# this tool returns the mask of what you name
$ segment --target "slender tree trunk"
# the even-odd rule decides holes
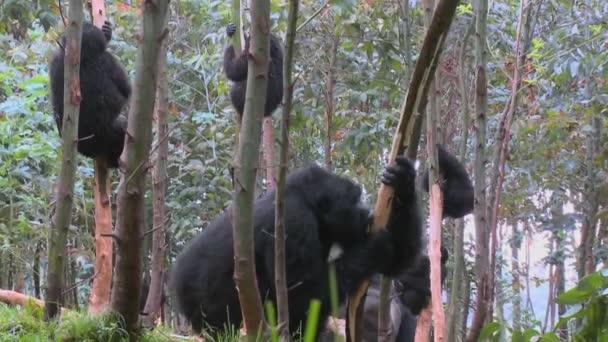
[[[518,222],[514,219],[511,224],[512,230],[512,235],[510,243],[511,251],[512,287],[513,295],[513,329],[517,332],[522,330],[521,322],[522,324],[521,292],[521,285],[519,265],[519,250],[521,247],[521,243],[520,234],[518,230]]]
[[[33,278],[35,298],[39,299],[41,298],[40,281],[41,268],[40,265],[40,255],[42,251],[42,248],[41,243],[37,243],[36,246],[33,265]],[[0,288],[2,288],[1,285],[1,281],[0,284]],[[1,276],[1,270],[0,272],[0,278]],[[0,259],[1,261],[1,256]]]
[[[290,0],[289,5],[288,24],[286,36],[286,53],[283,67],[284,89],[284,104],[282,113],[281,130],[280,159],[275,201],[275,281],[278,315],[279,334],[282,341],[289,341],[289,323],[288,294],[286,272],[285,247],[286,232],[285,231],[285,210],[284,195],[289,159],[289,126],[290,114],[293,97],[293,83],[292,79],[293,59],[295,52],[295,47],[294,43],[295,39],[298,14],[299,0]]]
[[[124,327],[134,341],[139,327],[138,322],[142,275],[142,243],[144,227],[144,202],[147,174],[152,136],[152,118],[155,102],[155,96],[158,74],[158,63],[162,43],[168,32],[165,25],[169,11],[169,0],[143,1],[142,8],[142,23],[143,29],[136,64],[135,87],[129,113],[125,148],[121,157],[126,163],[118,189],[117,206],[116,254],[115,273],[111,299],[111,308],[124,318]]]
[[[76,280],[77,270],[77,266],[75,258],[71,254],[69,257],[69,282],[66,283],[71,285],[70,290],[72,297],[72,308],[75,310],[79,310],[78,289],[78,283]]]
[[[590,126],[593,128],[587,133],[586,140],[586,156],[585,161],[587,172],[584,191],[584,216],[583,223],[581,227],[581,244],[579,248],[578,273],[579,279],[595,271],[595,262],[593,252],[593,247],[595,243],[595,238],[598,234],[597,228],[598,224],[599,201],[597,188],[598,180],[598,169],[594,162],[597,156],[601,152],[602,136],[602,129],[603,124],[600,116],[596,115],[591,119]]]
[[[471,305],[471,280],[469,274],[465,271],[465,276],[463,280],[463,296],[464,294],[463,303],[462,318],[458,326],[457,335],[460,339],[461,342],[466,340],[467,325],[469,313]]]
[[[429,164],[429,208],[430,218],[429,231],[430,239],[428,247],[428,252],[430,264],[430,273],[431,295],[432,317],[434,329],[434,341],[439,342],[443,342],[445,331],[445,319],[443,309],[441,289],[441,226],[443,214],[443,198],[439,182],[439,168],[436,148],[439,144],[440,128],[438,122],[440,114],[439,107],[439,103],[437,99],[438,83],[433,81],[430,86],[435,92],[428,111],[427,120],[427,128],[426,132],[427,142],[426,146]],[[433,0],[424,0],[430,10],[433,5]],[[429,27],[431,19],[429,15]]]
[[[246,97],[235,167],[235,189],[233,223],[234,249],[234,276],[239,298],[247,340],[254,341],[263,330],[263,314],[261,301],[257,283],[254,252],[253,215],[253,205],[256,174],[259,150],[268,72],[269,48],[269,33],[267,27],[269,21],[270,7],[270,0],[252,0],[250,9],[251,19],[250,59],[249,59]]]
[[[55,318],[59,313],[59,308],[63,301],[63,294],[64,286],[63,279],[66,255],[65,247],[72,215],[73,199],[73,191],[77,162],[77,156],[76,149],[77,145],[78,121],[81,97],[79,75],[83,12],[82,0],[69,0],[69,21],[67,27],[64,64],[64,114],[62,128],[62,157],[61,168],[57,191],[56,209],[49,240],[48,257],[47,286],[45,308],[45,318],[49,320]]]
[[[244,41],[244,37],[243,26],[241,0],[231,0],[231,16],[232,22],[236,25],[237,29],[237,34],[232,35],[231,42],[233,47],[236,53],[242,51],[242,42]],[[242,113],[238,113],[235,117],[235,128],[236,132],[235,137],[234,153],[234,157],[232,163],[231,174],[233,185],[235,180],[233,170],[237,163],[236,158],[236,151],[238,150],[239,142],[239,138],[241,129],[242,121]]]
[[[515,63],[509,100],[503,112],[496,135],[496,142],[493,159],[493,169],[490,177],[491,181],[490,192],[490,201],[491,209],[488,214],[490,217],[491,244],[489,282],[490,290],[489,294],[490,298],[488,305],[488,319],[492,319],[495,282],[497,238],[497,231],[499,211],[503,180],[505,176],[505,165],[508,154],[508,150],[510,138],[510,129],[516,111],[518,94],[521,82],[520,71],[522,66],[525,61],[525,51],[522,50],[522,37],[528,37],[527,33],[523,32],[524,21],[527,16],[524,12],[529,11],[530,7],[526,5],[526,0],[520,0],[519,16],[516,33],[515,50]]]
[[[332,171],[332,158],[331,154],[332,150],[332,131],[333,129],[332,122],[334,110],[334,93],[335,79],[337,55],[337,50],[339,43],[339,37],[334,35],[331,39],[330,58],[326,81],[324,93],[325,97],[325,116],[326,132],[324,149],[325,153],[325,166],[327,170]]]
[[[564,293],[566,289],[565,286],[565,262],[564,258],[558,258],[556,265],[556,290],[555,296],[557,297]],[[566,248],[564,238],[564,231],[559,232],[558,230],[554,235],[557,250],[563,250]],[[558,334],[561,340],[568,340],[568,328],[566,324],[558,330]],[[566,305],[562,303],[558,303],[558,315],[561,317],[566,314]]]
[[[163,287],[165,276],[166,240],[166,225],[167,219],[166,212],[167,164],[169,143],[168,114],[169,104],[167,76],[167,40],[164,40],[159,56],[158,65],[158,82],[156,91],[155,116],[157,128],[157,140],[158,148],[154,166],[152,170],[153,188],[153,216],[152,239],[151,273],[150,286],[144,310],[146,314],[143,320],[145,326],[152,327],[161,314],[162,308]]]
[[[459,327],[462,315],[462,311],[466,309],[462,304],[462,289],[464,277],[466,270],[464,255],[464,218],[456,220],[456,227],[454,231],[454,267],[452,281],[452,286],[450,292],[446,326],[446,339],[454,342],[459,333]],[[459,88],[462,116],[462,126],[459,150],[459,158],[461,163],[465,164],[470,122],[470,116],[468,102],[468,97],[465,67],[465,62],[468,40],[474,29],[476,21],[472,20],[461,42],[458,58],[459,64]]]
[[[475,311],[467,340],[471,342],[477,341],[485,320],[489,300],[488,287],[488,238],[486,208],[486,184],[485,155],[486,133],[487,99],[486,60],[487,61],[486,39],[487,17],[487,0],[478,0],[476,8],[475,55],[476,70],[475,81],[475,123],[474,127],[476,135],[475,171],[474,185],[475,191],[475,206],[474,210],[475,220],[476,241],[475,268],[477,277],[476,281],[477,289],[475,304]]]

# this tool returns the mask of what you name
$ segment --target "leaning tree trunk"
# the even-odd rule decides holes
[[[234,248],[234,278],[238,291],[238,295],[248,341],[255,341],[258,335],[263,329],[263,311],[257,283],[254,252],[253,215],[253,206],[256,175],[260,145],[261,131],[267,87],[269,52],[269,33],[267,26],[270,20],[270,0],[252,0],[251,5],[251,32],[245,105],[234,172],[235,184],[233,226]]]
[[[63,282],[66,254],[65,249],[69,227],[71,220],[74,195],[73,191],[77,162],[78,121],[81,97],[79,75],[83,12],[82,0],[69,0],[69,20],[66,30],[65,55],[64,62],[64,113],[62,127],[62,157],[61,168],[57,192],[56,209],[49,240],[48,255],[47,290],[46,294],[45,319],[55,318],[59,312],[59,308],[63,301]]]
[[[393,164],[396,156],[404,152],[404,142],[408,140],[406,133],[407,127],[411,123],[414,110],[419,102],[427,96],[437,65],[439,56],[441,52],[452,20],[459,2],[451,0],[440,0],[436,8],[431,25],[425,36],[421,51],[412,76],[407,94],[400,113],[400,117],[396,132],[393,140],[389,157],[389,162]],[[358,290],[348,300],[346,323],[347,341],[361,341],[361,322],[366,292],[370,281],[366,280],[360,285]],[[385,228],[390,214],[390,204],[395,190],[383,184],[379,188],[378,196],[374,211],[374,219],[372,228],[375,232]]]
[[[158,82],[156,92],[155,115],[156,119],[158,148],[152,173],[153,183],[153,219],[152,236],[151,277],[149,290],[144,310],[145,315],[143,319],[145,326],[152,327],[160,315],[162,310],[161,305],[165,272],[166,238],[166,208],[165,204],[167,184],[167,168],[169,131],[167,122],[169,101],[168,92],[166,56],[167,52],[167,43],[166,38],[162,45],[158,63]],[[164,17],[168,19],[168,15]]]
[[[169,9],[169,0],[148,0],[143,2],[143,31],[137,57],[135,81],[135,90],[131,103],[124,151],[121,158],[127,162],[118,188],[117,209],[116,253],[115,276],[112,291],[111,308],[124,318],[124,327],[134,340],[138,329],[139,303],[142,275],[142,246],[144,222],[144,198],[146,187],[147,166],[152,136],[152,117],[154,108],[158,61],[163,41],[167,34],[165,24]]]

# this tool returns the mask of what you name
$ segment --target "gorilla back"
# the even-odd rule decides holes
[[[92,158],[103,157],[107,159],[108,166],[112,168],[118,167],[118,161],[123,149],[126,129],[126,119],[119,116],[131,93],[131,87],[125,72],[119,63],[106,49],[112,34],[110,25],[106,22],[101,30],[90,23],[83,23],[80,70],[80,84],[81,98],[78,131],[78,151],[85,156]],[[50,81],[52,102],[55,119],[60,136],[63,122],[65,36],[62,36],[62,45],[52,58],[50,65]]]
[[[327,285],[329,251],[333,243],[339,243],[345,252],[336,262],[340,302],[355,290],[362,280],[378,272],[390,275],[397,273],[414,262],[419,251],[421,230],[419,218],[415,210],[411,216],[398,215],[392,218],[392,224],[401,226],[394,232],[405,232],[404,236],[386,231],[368,234],[369,210],[359,205],[361,194],[361,188],[349,180],[330,173],[314,164],[289,175],[286,186],[286,249],[287,283],[289,296],[290,332],[295,334],[305,321],[310,300],[316,298],[322,302],[319,327],[323,327],[329,313],[329,299]],[[195,331],[200,333],[204,325],[216,329],[221,329],[228,325],[238,326],[241,322],[241,314],[233,277],[234,267],[233,240],[230,209],[228,209],[191,242],[179,256],[173,268],[171,284],[181,311],[191,323]],[[255,202],[254,228],[255,262],[259,289],[262,299],[274,301],[274,193],[269,193]],[[411,164],[400,167],[393,167],[385,172],[387,183],[392,180],[393,185],[407,185],[395,193],[411,192],[398,202],[407,207],[397,208],[403,213],[411,209],[417,209],[413,187],[415,182],[402,179],[415,173]]]
[[[250,42],[250,36],[246,35],[244,45],[243,51],[237,55],[232,45],[227,46],[224,53],[224,68],[226,75],[233,83],[230,93],[231,101],[238,115],[242,115],[244,110],[248,64],[248,58]],[[280,39],[271,33],[270,38],[270,58],[268,72],[267,90],[264,114],[265,117],[270,116],[282,101],[283,93],[283,53]],[[236,31],[236,27],[233,23],[227,26],[227,34],[230,38]]]

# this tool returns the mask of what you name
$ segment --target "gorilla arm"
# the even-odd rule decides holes
[[[237,56],[234,48],[231,44],[225,49],[224,56],[224,67],[226,75],[230,80],[234,82],[238,82],[245,81],[247,77],[248,65],[249,38],[245,37],[245,45],[242,52]]]
[[[413,265],[417,259],[420,253],[422,245],[422,228],[423,224],[418,205],[418,201],[415,186],[415,180],[416,172],[414,168],[413,163],[404,156],[398,156],[395,161],[395,166],[388,166],[382,177],[382,182],[393,187],[395,190],[392,202],[391,215],[388,222],[387,229],[393,236],[394,249],[396,253],[395,257],[392,263],[384,273],[389,276],[395,276]]]
[[[462,164],[452,155],[441,146],[437,146],[440,176],[442,179],[443,209],[444,217],[459,218],[464,216],[472,212],[474,204],[474,190],[468,174]],[[422,182],[423,189],[428,192],[429,180],[428,169],[424,174]]]

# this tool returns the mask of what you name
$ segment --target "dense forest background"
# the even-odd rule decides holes
[[[441,57],[427,111],[440,115],[440,140],[453,154],[463,154],[465,164],[473,177],[486,177],[489,213],[492,206],[492,193],[502,166],[504,172],[494,230],[487,216],[485,239],[479,239],[473,214],[458,222],[444,222],[443,243],[454,256],[458,249],[464,251],[463,258],[450,258],[445,288],[446,315],[455,327],[450,336],[462,337],[474,320],[480,270],[476,252],[482,245],[495,257],[495,270],[483,272],[492,275],[495,293],[488,331],[551,331],[568,310],[583,301],[598,300],[606,306],[606,279],[598,272],[581,292],[557,302],[556,298],[599,269],[608,267],[608,134],[608,3],[601,0],[497,0],[489,2],[487,22],[487,128],[484,142],[475,133],[479,127],[473,107],[475,96],[475,2],[461,2]],[[290,170],[314,161],[362,183],[371,206],[378,186],[409,79],[424,33],[425,1],[338,0],[325,2],[302,0],[294,66],[295,83],[290,136]],[[48,61],[63,27],[57,2],[8,0],[0,5],[0,287],[43,299],[48,231],[53,213],[61,143],[53,119],[49,96]],[[224,30],[231,17],[229,1],[185,0],[171,2],[167,59],[169,94],[169,134],[167,206],[167,270],[185,245],[232,201],[233,190],[229,171],[234,149],[234,112],[229,99],[230,84],[222,70],[223,49],[229,42]],[[93,162],[79,157],[73,216],[68,245],[69,266],[66,270],[67,308],[86,308],[94,274],[94,237]],[[140,13],[136,1],[106,1],[107,15],[115,26],[109,50],[119,58],[133,80]],[[287,9],[284,1],[271,1],[272,32],[285,39]],[[174,314],[170,297],[164,308],[166,324],[179,330],[182,323]],[[485,150],[483,173],[479,174],[473,166],[480,148]],[[509,136],[507,155],[497,159],[494,151]],[[150,230],[152,222],[152,197],[148,194],[146,220]],[[513,88],[515,67],[520,65],[520,79]],[[516,41],[520,44],[523,65],[517,60]],[[517,25],[523,17],[523,29],[518,36]],[[275,130],[279,131],[279,114],[275,114]],[[425,161],[425,148],[420,148],[420,161]],[[259,188],[262,193],[266,185],[260,177]],[[576,321],[566,324],[575,332]],[[491,244],[492,231],[496,232],[496,242]]]

